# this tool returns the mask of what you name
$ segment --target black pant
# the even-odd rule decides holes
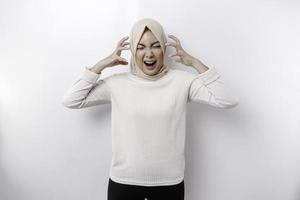
[[[180,183],[174,185],[154,186],[143,186],[135,185],[123,184],[115,182],[111,179],[109,178],[107,197],[108,200],[164,200],[168,199],[173,200],[184,200],[184,191],[185,187],[184,184],[184,180]]]

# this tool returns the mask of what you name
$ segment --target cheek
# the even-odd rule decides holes
[[[142,52],[137,52],[136,55],[136,59],[135,57],[136,61],[136,62],[140,63],[143,62],[143,56]]]
[[[158,50],[156,51],[155,52],[155,56],[161,63],[163,60],[163,51],[162,50]]]

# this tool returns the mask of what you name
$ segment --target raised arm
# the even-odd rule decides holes
[[[209,105],[220,108],[233,108],[239,104],[239,100],[233,93],[225,84],[223,79],[214,66],[204,72],[195,76],[192,80],[190,84],[189,91],[188,102],[192,102],[208,104]]]
[[[189,87],[189,91],[188,102],[197,102],[211,105],[212,106],[220,108],[231,108],[237,106],[239,101],[238,99],[230,90],[225,84],[221,76],[214,67],[210,68],[204,65],[201,61],[187,53],[182,47],[180,42],[178,38],[173,35],[168,35],[174,42],[167,42],[165,46],[170,46],[175,48],[176,52],[168,56],[177,62],[181,63],[187,66],[192,67],[197,70],[199,74],[192,78]]]
[[[112,67],[118,65],[127,65],[128,63],[126,59],[120,57],[122,50],[127,50],[130,48],[125,45],[129,45],[129,42],[124,42],[129,38],[126,36],[121,39],[117,44],[115,49],[112,54],[102,60],[98,62],[90,69],[86,67],[79,78],[73,84],[67,91],[63,96],[62,100],[62,104],[68,108],[77,109],[94,106],[102,104],[106,104],[111,102],[111,92],[109,87],[106,82],[111,76],[101,79],[97,81],[102,71],[107,67]]]
[[[77,109],[110,103],[110,91],[107,85],[106,84],[106,79],[108,78],[101,79],[97,82],[98,79],[100,75],[90,70],[86,67],[85,68],[81,75],[66,92],[63,96],[62,100],[62,104],[68,108]]]

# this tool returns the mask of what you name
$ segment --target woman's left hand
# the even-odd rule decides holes
[[[189,66],[193,66],[193,62],[195,59],[194,57],[190,55],[183,49],[179,40],[179,39],[172,35],[168,35],[168,37],[174,40],[176,42],[168,42],[164,45],[169,46],[171,46],[175,48],[176,50],[176,52],[172,54],[168,55],[168,57],[174,58],[175,61],[183,64]]]

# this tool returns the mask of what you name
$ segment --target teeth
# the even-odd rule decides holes
[[[156,63],[154,62],[156,61],[149,62],[151,61],[145,61],[145,63],[150,64]]]

